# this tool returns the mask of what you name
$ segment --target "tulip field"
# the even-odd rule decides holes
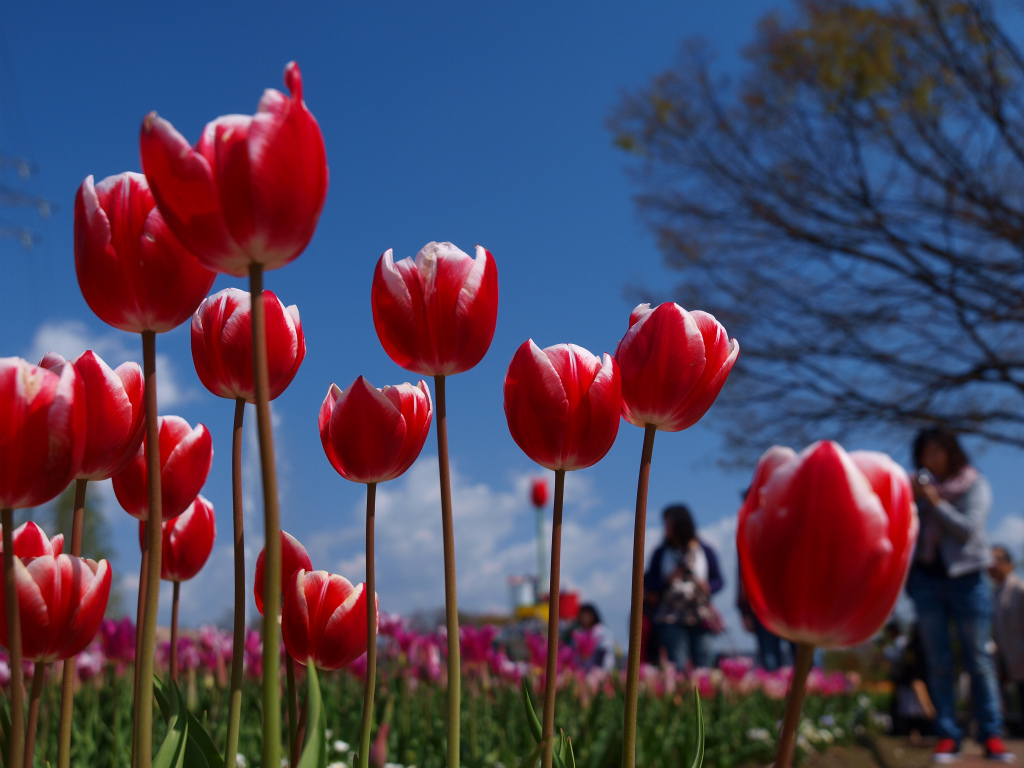
[[[725,659],[719,668],[682,676],[671,668],[642,667],[637,762],[652,768],[675,768],[693,749],[695,714],[690,692],[694,685],[701,692],[707,725],[704,764],[715,768],[770,763],[791,671],[768,673],[753,668],[749,659]],[[410,631],[399,619],[382,620],[375,712],[381,727],[373,746],[372,765],[435,768],[444,765],[444,637]],[[533,743],[521,711],[520,678],[530,680],[536,697],[544,664],[544,636],[530,635],[516,643],[528,651],[525,659],[513,662],[503,649],[498,628],[465,626],[461,646],[467,696],[463,697],[463,764],[468,768],[518,765]],[[134,651],[134,626],[129,620],[104,622],[98,639],[78,658],[72,763],[105,768],[128,764],[131,741],[131,668]],[[561,645],[557,723],[568,732],[588,735],[573,744],[577,767],[604,768],[617,764],[622,742],[615,723],[621,722],[624,692],[621,673],[585,668],[572,647]],[[859,691],[855,675],[812,672],[798,743],[800,756],[851,743],[857,734],[874,727],[876,698]],[[208,627],[178,642],[182,687],[190,709],[201,719],[215,742],[224,738],[226,729],[225,692],[231,652],[231,634]],[[345,671],[322,676],[330,766],[350,766],[359,730],[365,656]],[[249,631],[245,646],[245,671],[238,766],[261,767],[259,718],[261,646],[257,632]],[[42,719],[34,764],[43,768],[56,752],[56,722]],[[52,683],[44,688],[43,711],[55,711],[60,688]],[[159,673],[166,674],[167,643],[158,648]]]

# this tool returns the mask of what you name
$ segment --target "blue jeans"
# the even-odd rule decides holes
[[[790,641],[784,640],[767,629],[758,619],[754,616],[754,631],[758,645],[757,664],[767,671],[775,671],[782,667],[791,666],[795,657],[794,644]]]
[[[960,740],[964,734],[957,723],[954,690],[954,663],[949,624],[952,619],[959,639],[963,664],[970,677],[974,716],[978,723],[980,741],[1002,734],[1002,717],[994,661],[986,648],[991,632],[991,596],[980,572],[954,578],[946,578],[912,570],[907,585],[907,592],[914,601],[928,670],[928,688],[937,712],[935,727],[938,736]]]
[[[694,667],[711,667],[711,642],[712,636],[709,630],[700,625],[692,626],[660,623],[655,625],[655,630],[661,647],[665,649],[669,660],[679,669],[685,668],[688,660],[692,661]]]

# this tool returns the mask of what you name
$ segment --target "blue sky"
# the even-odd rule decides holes
[[[0,240],[0,355],[39,356],[52,347],[69,356],[92,346],[112,365],[142,356],[139,339],[109,328],[90,313],[78,288],[73,265],[73,199],[82,179],[139,169],[138,132],[143,116],[154,108],[193,142],[206,122],[224,113],[253,113],[264,87],[283,89],[282,68],[292,58],[302,67],[306,100],[324,132],[332,180],[319,228],[309,248],[294,264],[267,275],[266,285],[301,312],[309,353],[292,386],[274,403],[282,486],[282,525],[308,545],[315,566],[361,580],[363,488],[341,479],[323,456],[315,414],[332,381],[345,388],[360,373],[378,386],[412,379],[385,356],[373,329],[369,299],[373,269],[383,250],[394,247],[396,259],[414,255],[429,240],[450,240],[469,253],[478,242],[497,259],[501,297],[496,337],[482,364],[448,383],[461,608],[471,611],[507,608],[506,576],[534,571],[533,515],[526,496],[529,477],[540,473],[510,439],[502,412],[501,383],[514,350],[529,336],[542,346],[571,341],[597,353],[614,351],[633,305],[623,290],[628,283],[660,289],[668,278],[652,239],[635,216],[623,158],[604,125],[620,94],[669,66],[682,39],[701,34],[713,44],[723,71],[733,68],[766,3],[645,3],[293,4],[282,14],[269,4],[118,5],[66,6],[42,2],[10,5],[2,23],[6,46],[0,89],[0,148],[35,160],[41,171],[21,188],[56,201],[60,209],[43,222],[30,213],[0,215],[34,225],[43,241],[31,250]],[[616,445],[600,465],[569,475],[562,551],[565,581],[601,606],[614,633],[623,640],[628,606],[630,540],[642,431],[623,422]],[[435,439],[432,433],[417,466],[378,490],[378,587],[382,609],[406,613],[443,604]],[[232,404],[206,393],[192,369],[187,326],[159,337],[161,411],[205,423],[214,435],[215,461],[204,493],[216,506],[220,538],[207,570],[183,589],[183,622],[197,624],[223,618],[230,601],[230,438]],[[682,433],[657,435],[653,465],[648,544],[660,539],[660,508],[679,499],[691,505],[707,538],[720,547],[727,568],[735,569],[734,514],[749,474],[719,469],[724,449],[714,430],[702,424]],[[1020,453],[991,449],[977,462],[993,481],[996,499],[990,528],[1001,538],[1024,544]],[[138,567],[136,523],[100,488],[120,551],[113,564],[129,597]],[[246,454],[249,578],[260,533],[258,465],[251,434]],[[213,290],[245,283],[222,275]],[[735,625],[727,643],[750,643]]]

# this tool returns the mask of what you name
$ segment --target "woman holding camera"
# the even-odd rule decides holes
[[[935,727],[940,739],[931,759],[937,763],[951,763],[959,760],[963,733],[956,720],[954,689],[954,661],[950,634],[950,621],[955,625],[965,669],[970,674],[974,715],[978,725],[978,738],[990,760],[1012,762],[1014,757],[1001,743],[1002,721],[994,663],[987,647],[990,637],[992,596],[982,576],[992,559],[984,528],[991,504],[991,489],[987,480],[973,467],[954,433],[944,429],[930,428],[919,432],[913,444],[913,458],[918,471],[912,482],[921,522],[918,543],[906,591],[914,601],[928,669],[928,688],[937,712]]]

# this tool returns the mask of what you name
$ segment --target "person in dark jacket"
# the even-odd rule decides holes
[[[644,579],[645,603],[653,619],[653,636],[673,664],[682,669],[690,662],[694,667],[709,667],[711,663],[711,639],[720,620],[711,603],[711,596],[721,590],[724,584],[716,553],[711,547],[698,539],[690,510],[685,505],[675,504],[666,508],[663,513],[665,528],[664,540],[654,552]]]

